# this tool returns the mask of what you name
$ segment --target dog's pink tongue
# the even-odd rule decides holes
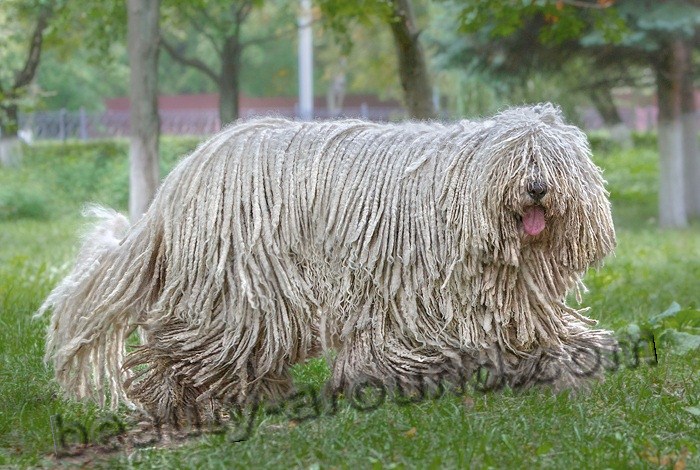
[[[537,235],[545,229],[545,221],[544,210],[538,206],[532,206],[526,210],[523,216],[523,226],[526,233],[533,236]]]

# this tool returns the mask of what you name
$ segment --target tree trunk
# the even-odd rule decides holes
[[[241,50],[237,36],[227,38],[222,51],[221,62],[221,72],[219,80],[219,110],[221,125],[222,127],[239,118],[239,92],[240,62]]]
[[[332,118],[336,118],[342,113],[343,103],[345,97],[347,80],[346,78],[347,68],[347,61],[345,57],[341,57],[338,62],[337,67],[332,76],[331,82],[327,91],[326,100],[328,116]]]
[[[659,179],[659,222],[662,227],[687,227],[687,217],[684,186],[683,127],[681,116],[681,94],[684,64],[684,46],[682,41],[676,40],[662,53],[660,62],[656,64],[656,79],[659,114],[658,127],[658,143],[660,156]]]
[[[157,81],[159,30],[159,8],[160,0],[127,0],[128,18],[128,48],[130,71],[130,105],[131,127],[130,156],[130,185],[129,210],[132,221],[138,220],[146,211],[159,185],[159,170],[158,157],[160,125],[157,98]]]
[[[404,100],[411,118],[418,119],[430,119],[435,117],[435,111],[433,106],[432,91],[423,50],[419,41],[419,32],[416,27],[412,7],[410,0],[393,0],[394,19],[389,20],[397,52],[400,80],[404,94]]]
[[[700,149],[698,143],[698,119],[693,80],[692,49],[686,42],[683,49],[684,63],[684,71],[682,79],[681,102],[683,137],[684,167],[686,203],[686,210],[689,217],[695,217],[700,216]]]
[[[0,116],[0,166],[17,166],[21,163],[22,151],[21,143],[18,138],[19,123],[18,119],[19,111],[16,101],[23,94],[34,79],[40,60],[43,44],[44,34],[53,13],[53,3],[45,2],[40,10],[23,67],[14,74],[14,81],[9,89],[5,90],[0,87],[0,101],[5,100],[7,104],[2,105]]]
[[[633,144],[630,130],[623,121],[615,104],[611,89],[607,87],[591,89],[589,97],[601,116],[605,125],[609,130],[611,138],[625,148],[630,148]]]
[[[15,167],[20,166],[22,158],[22,148],[21,143],[18,137],[18,109],[16,104],[10,104],[2,107],[2,111],[5,115],[6,119],[0,122],[0,166],[7,167]]]
[[[601,116],[606,126],[614,126],[623,123],[622,119],[615,104],[610,88],[606,87],[598,87],[590,90],[590,98],[593,104]]]
[[[11,137],[7,137],[3,136],[0,140],[0,166],[5,167],[19,167],[22,159],[22,144],[17,136]]]

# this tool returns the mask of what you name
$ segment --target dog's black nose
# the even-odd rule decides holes
[[[544,197],[547,192],[547,186],[544,182],[540,181],[535,181],[528,184],[527,191],[531,198],[538,201]]]

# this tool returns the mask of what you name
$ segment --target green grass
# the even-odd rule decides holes
[[[256,418],[252,437],[240,443],[227,442],[229,435],[204,435],[172,446],[61,461],[89,465],[159,468],[243,467],[442,468],[446,467],[643,468],[700,468],[700,418],[691,412],[700,406],[700,354],[677,355],[659,345],[659,365],[620,370],[584,393],[554,395],[543,389],[522,392],[481,393],[474,390],[464,396],[449,396],[404,406],[389,402],[371,412],[360,412],[341,400],[337,414],[322,406],[320,417],[299,423],[282,414],[263,412]],[[26,188],[36,189],[34,203],[47,205],[45,213],[0,219],[0,465],[21,466],[54,465],[50,417],[59,413],[65,422],[78,421],[93,430],[109,416],[92,405],[65,400],[52,380],[52,370],[42,363],[45,320],[32,320],[31,315],[66,268],[75,250],[78,207],[88,198],[124,207],[125,145],[109,143],[108,151],[71,146],[40,146],[31,150],[21,170],[0,169],[0,186],[6,194]],[[624,151],[612,149],[597,157],[608,178],[619,241],[617,252],[599,271],[589,271],[586,280],[590,291],[583,300],[604,328],[619,329],[633,322],[640,323],[667,308],[674,301],[685,307],[700,307],[700,227],[679,231],[664,231],[656,229],[656,152],[649,146]],[[294,370],[298,384],[321,387],[329,372],[323,361],[313,361]],[[165,142],[164,172],[193,142]],[[8,195],[11,206],[19,199]],[[60,165],[69,165],[73,174]]]

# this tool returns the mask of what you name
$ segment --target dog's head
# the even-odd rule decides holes
[[[459,207],[461,223],[466,229],[464,240],[472,254],[478,252],[509,264],[519,265],[525,252],[540,251],[549,259],[574,271],[581,271],[598,262],[614,248],[615,238],[609,203],[601,171],[591,160],[591,152],[585,136],[578,128],[565,124],[558,109],[550,104],[515,108],[503,112],[486,122],[470,141],[459,160],[462,164],[453,165],[451,178],[462,178]]]

